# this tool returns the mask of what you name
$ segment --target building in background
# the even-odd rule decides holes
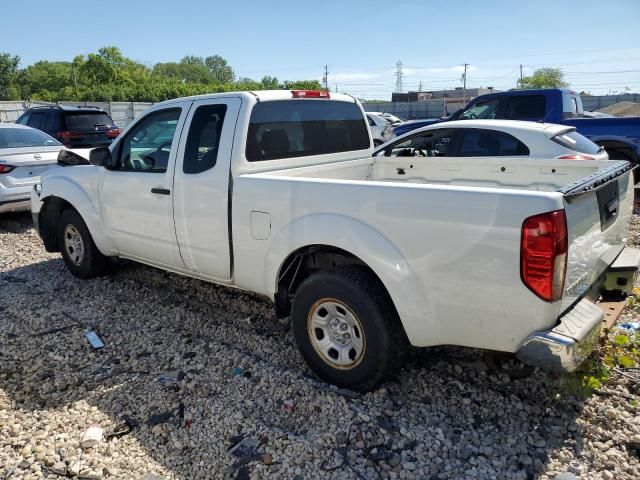
[[[462,87],[457,87],[454,89],[431,91],[426,92],[424,91],[410,91],[406,93],[392,93],[392,102],[413,102],[440,99],[452,99],[452,103],[460,103],[460,100],[466,97],[467,101],[481,95],[497,92],[499,91],[492,88],[467,88],[466,93]]]

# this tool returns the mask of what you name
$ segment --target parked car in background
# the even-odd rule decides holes
[[[608,156],[605,150],[577,132],[575,127],[552,124],[507,120],[471,120],[440,123],[420,128],[393,140],[375,150],[374,155],[395,156],[440,157],[515,157],[563,160],[607,160]]]
[[[413,120],[407,121],[398,125],[393,128],[392,137],[399,137],[413,130],[439,122],[442,119],[436,118],[429,119],[425,119]]]
[[[385,119],[394,126],[398,125],[407,121],[406,119],[402,118],[390,113],[382,112],[366,112],[369,113],[374,114],[382,117]]]
[[[26,125],[40,130],[55,138],[69,148],[107,146],[118,136],[121,131],[106,111],[97,107],[75,106],[64,106],[47,106],[35,107],[28,110],[16,120],[17,124]]]
[[[604,118],[585,115],[580,94],[564,89],[532,89],[530,90],[512,90],[478,96],[469,102],[466,106],[445,119],[421,120],[400,125],[393,131],[396,137],[411,130],[432,124],[456,120],[489,119],[502,119],[546,122],[566,125],[575,127],[579,133],[606,149],[611,159],[627,160],[640,164],[640,117],[624,117]],[[636,178],[640,179],[637,171]]]
[[[34,185],[40,181],[40,174],[45,170],[55,164],[60,151],[65,149],[61,143],[48,135],[36,129],[11,123],[0,123],[0,213],[25,210],[30,210],[30,192]]]
[[[393,130],[392,125],[389,120],[378,114],[369,112],[366,114],[373,141],[374,147],[381,145],[386,142],[391,138]]]

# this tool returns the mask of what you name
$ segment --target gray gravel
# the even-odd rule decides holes
[[[275,319],[268,300],[134,264],[121,265],[113,275],[90,281],[78,281],[67,272],[58,254],[46,254],[26,214],[0,216],[0,478],[54,478],[77,475],[81,478],[164,479],[183,478],[462,479],[551,479],[564,472],[583,479],[640,479],[640,451],[640,417],[637,386],[627,377],[614,377],[604,391],[584,401],[573,394],[572,383],[565,377],[536,371],[522,380],[494,370],[484,352],[456,347],[413,351],[399,376],[374,392],[361,396],[334,389],[312,377],[296,351],[289,328]],[[100,425],[108,436],[99,446],[83,451],[79,446],[85,429],[92,424]],[[93,328],[107,344],[103,350],[92,350],[83,333]],[[238,441],[249,446],[238,459],[228,452]],[[640,222],[634,222],[635,242],[640,240]]]

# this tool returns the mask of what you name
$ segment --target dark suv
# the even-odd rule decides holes
[[[29,109],[17,119],[16,123],[29,126],[40,130],[57,139],[67,147],[88,147],[107,146],[117,137],[121,130],[117,126],[106,111],[97,107],[69,106],[44,106]]]

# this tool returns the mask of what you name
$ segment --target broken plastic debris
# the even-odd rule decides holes
[[[285,400],[282,404],[281,409],[283,413],[287,414],[291,414],[294,410],[294,406],[293,401],[289,400]]]
[[[83,436],[81,443],[81,448],[91,448],[95,447],[101,443],[103,436],[103,429],[99,425],[93,424],[87,428]]]
[[[640,331],[640,321],[635,321],[637,322],[626,322],[618,325],[617,328],[623,332],[621,333],[634,333]]]
[[[254,437],[246,437],[241,440],[229,450],[229,454],[239,460],[247,458],[253,455],[259,444],[259,440]]]
[[[158,378],[158,382],[163,386],[171,386],[176,385],[179,381],[183,379],[185,375],[183,371],[177,370],[178,371],[163,372]]]
[[[85,333],[85,336],[91,345],[94,349],[99,349],[104,348],[105,345],[95,331],[89,331]]]
[[[241,376],[243,373],[243,369],[240,367],[235,367],[233,370],[233,376]]]

